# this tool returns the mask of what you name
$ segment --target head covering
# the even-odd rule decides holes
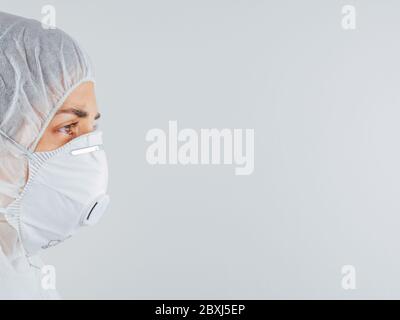
[[[40,22],[0,12],[0,208],[6,207],[22,190],[26,182],[27,160],[24,154],[25,150],[33,152],[43,133],[54,115],[71,92],[82,83],[88,81],[94,81],[92,68],[88,57],[80,47],[75,40],[59,29],[45,29]]]

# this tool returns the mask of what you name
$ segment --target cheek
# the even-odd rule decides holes
[[[39,152],[48,151],[46,150],[49,146],[48,139],[46,134],[44,134],[40,140],[35,150],[35,152]]]
[[[61,146],[65,143],[58,134],[55,133],[50,130],[46,130],[43,135],[38,144],[35,151],[38,152],[51,151],[56,149]]]

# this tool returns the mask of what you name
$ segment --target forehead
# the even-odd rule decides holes
[[[77,87],[67,98],[63,104],[58,111],[63,111],[72,108],[80,109],[81,110],[92,113],[93,112],[97,112],[97,105],[94,87],[94,84],[91,82],[86,82]]]

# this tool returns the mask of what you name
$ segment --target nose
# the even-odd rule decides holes
[[[95,129],[95,121],[90,119],[90,120],[88,119],[83,122],[81,127],[80,134],[83,135],[94,131]]]

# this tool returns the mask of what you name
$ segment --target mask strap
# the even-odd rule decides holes
[[[0,135],[1,135],[9,141],[19,150],[25,155],[29,158],[32,159],[32,153],[27,149],[22,146],[10,137],[0,129]]]
[[[27,149],[22,146],[6,134],[0,129],[0,135],[1,135],[9,141],[19,150],[30,159],[32,158],[32,153]],[[33,263],[31,258],[27,253],[22,243],[19,230],[16,230],[20,241],[20,246],[22,249],[27,260],[27,261],[31,267],[41,270],[41,268]],[[0,213],[5,214],[7,214],[7,208],[1,208],[0,206]]]

